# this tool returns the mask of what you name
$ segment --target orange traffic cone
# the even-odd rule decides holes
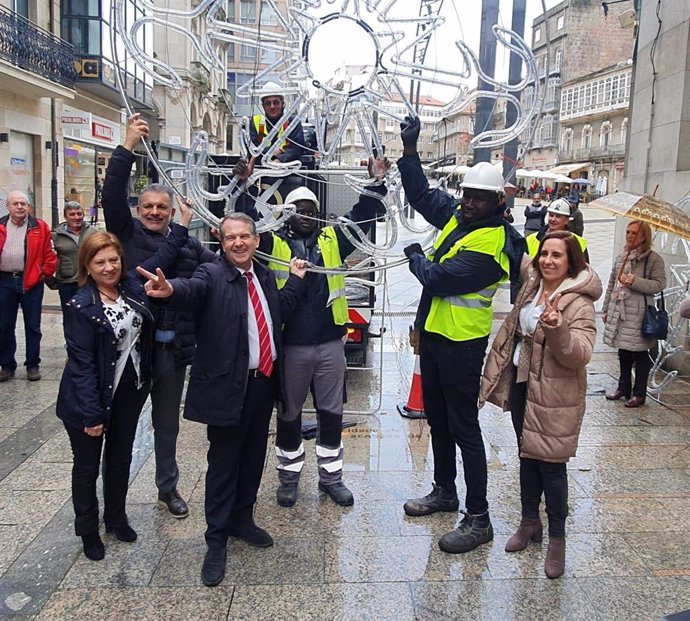
[[[408,399],[407,404],[399,404],[397,408],[401,416],[414,419],[426,418],[423,402],[419,355],[416,355],[412,383]]]

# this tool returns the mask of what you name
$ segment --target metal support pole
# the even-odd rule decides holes
[[[517,159],[518,145],[518,138],[516,137],[504,146],[504,152],[503,169],[504,179],[514,185],[517,185],[515,171]],[[524,38],[526,0],[513,0],[512,22],[511,28],[515,33]],[[519,56],[511,51],[509,65],[509,75],[508,80],[509,84],[515,84],[520,83],[522,67],[522,62]],[[506,127],[512,126],[515,122],[517,118],[517,111],[514,106],[508,105],[506,111]],[[506,206],[512,210],[514,206],[514,197],[508,197],[506,200]],[[510,171],[514,171],[509,175]]]
[[[56,125],[56,102],[55,98],[51,97],[50,104],[50,120],[51,142],[51,223],[53,228],[58,225],[60,218],[58,204],[58,181],[57,177],[58,163],[58,149]],[[55,16],[55,2],[49,1],[49,26],[51,34],[55,34],[55,27],[56,23]]]
[[[480,33],[479,63],[484,73],[493,78],[495,74],[496,42],[491,27],[499,22],[499,0],[482,0],[481,28]],[[483,97],[477,98],[475,133],[478,134],[493,127],[494,100]],[[474,148],[474,163],[491,160],[491,150],[486,148]],[[493,90],[492,86],[479,78],[478,83],[478,90]]]

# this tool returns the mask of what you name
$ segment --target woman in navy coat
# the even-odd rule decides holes
[[[78,281],[81,287],[65,307],[65,325],[68,359],[61,381],[57,404],[57,414],[64,424],[70,439],[73,453],[72,487],[76,534],[82,538],[85,556],[93,560],[103,559],[105,551],[99,532],[99,511],[96,486],[104,444],[103,492],[105,529],[121,541],[134,542],[138,536],[128,523],[125,507],[133,444],[139,415],[148,394],[153,320],[142,285],[137,279],[126,279],[122,245],[111,233],[97,232],[81,243],[79,256]]]

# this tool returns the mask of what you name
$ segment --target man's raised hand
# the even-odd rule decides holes
[[[149,134],[149,127],[147,122],[143,119],[139,113],[135,113],[128,119],[127,132],[123,147],[130,151],[132,151],[139,143],[142,137],[148,138]]]
[[[149,297],[158,298],[167,298],[171,296],[173,292],[173,287],[169,281],[166,278],[163,272],[160,268],[156,268],[156,273],[154,274],[139,266],[136,269],[139,274],[145,277],[147,281],[144,286],[145,292]]]
[[[246,181],[253,173],[254,168],[257,156],[253,156],[248,160],[240,159],[233,167],[233,174],[237,176],[242,181]]]
[[[180,214],[180,218],[178,222],[181,226],[188,228],[190,224],[194,214],[193,209],[192,211],[193,201],[187,197],[181,198],[180,196],[176,196],[177,201]]]

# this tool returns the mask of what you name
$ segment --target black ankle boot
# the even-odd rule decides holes
[[[81,537],[83,544],[83,549],[85,556],[91,560],[98,561],[103,559],[105,555],[105,550],[103,542],[100,537],[99,533],[95,532]]]
[[[131,543],[137,540],[137,533],[126,521],[118,525],[106,525],[106,533],[113,534],[119,541]]]

